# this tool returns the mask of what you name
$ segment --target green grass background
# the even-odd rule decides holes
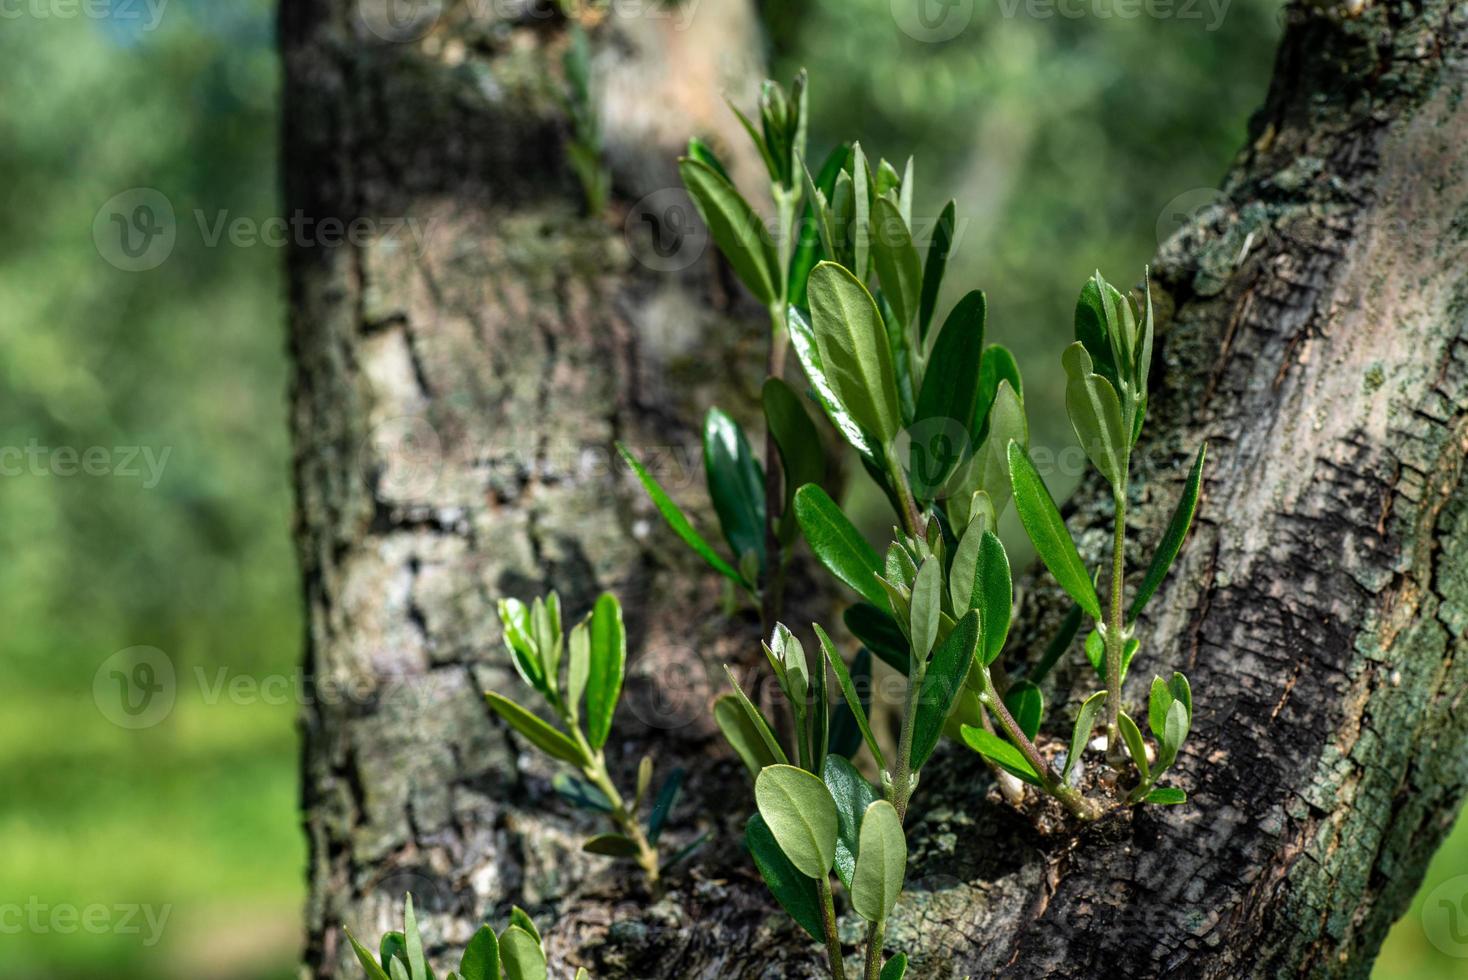
[[[279,84],[271,8],[260,0],[166,2],[156,30],[143,30],[148,7],[114,1],[115,16],[92,19],[50,0],[0,22],[0,58],[8,82],[0,108],[0,324],[6,397],[0,407],[0,446],[146,446],[171,453],[156,488],[136,478],[34,475],[0,477],[0,606],[8,690],[0,720],[0,907],[152,905],[169,913],[158,944],[115,929],[98,933],[0,925],[0,978],[285,978],[297,956],[305,854],[297,813],[295,703],[213,699],[197,678],[294,676],[302,631],[292,548],[282,254],[272,247],[207,247],[195,213],[263,220],[279,213],[276,145]],[[919,155],[920,213],[956,196],[968,223],[950,282],[989,289],[993,332],[1020,356],[1038,441],[1064,445],[1055,357],[1079,283],[1097,265],[1116,281],[1132,281],[1157,244],[1158,222],[1176,196],[1217,182],[1263,94],[1279,22],[1272,2],[1236,0],[1216,32],[1183,20],[1006,17],[982,4],[958,38],[924,45],[896,31],[887,0],[825,0],[768,5],[776,64],[811,67],[817,143],[856,133],[878,155]],[[136,186],[158,188],[175,207],[179,241],[167,262],[148,273],[124,273],[103,261],[92,239],[92,218],[112,195]],[[136,732],[111,724],[92,700],[93,676],[112,653],[141,643],[166,651],[179,674],[179,701],[164,723]],[[1462,977],[1468,965],[1429,944],[1415,909],[1394,931],[1375,973],[1391,980]],[[1428,888],[1468,871],[1468,832],[1461,827],[1433,863]]]

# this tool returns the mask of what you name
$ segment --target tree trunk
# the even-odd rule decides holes
[[[406,889],[418,896],[434,951],[444,953],[516,901],[541,918],[556,965],[586,964],[598,978],[818,977],[821,954],[776,915],[737,843],[749,790],[702,718],[717,669],[758,631],[748,617],[722,618],[716,582],[648,554],[644,541],[664,534],[607,451],[612,438],[688,450],[689,424],[711,400],[753,395],[760,330],[728,319],[727,284],[705,259],[681,277],[651,275],[631,260],[623,237],[577,214],[578,191],[564,166],[562,117],[545,64],[562,40],[555,22],[466,26],[447,17],[422,42],[385,46],[353,25],[337,0],[285,5],[287,201],[293,213],[432,219],[426,246],[296,250],[290,259],[300,544],[310,616],[308,666],[320,696],[305,714],[304,804],[311,849],[308,967],[316,977],[339,975],[342,924],[376,938]],[[1082,832],[993,803],[976,756],[948,746],[933,761],[915,800],[908,888],[887,940],[914,959],[913,977],[1142,977],[1365,976],[1383,934],[1407,904],[1468,783],[1468,482],[1468,180],[1459,155],[1468,138],[1464,15],[1439,0],[1368,8],[1354,21],[1301,13],[1286,31],[1270,96],[1215,205],[1165,245],[1152,270],[1160,333],[1150,413],[1128,519],[1134,555],[1155,545],[1196,444],[1211,443],[1205,495],[1193,537],[1145,619],[1128,703],[1140,705],[1153,672],[1187,671],[1197,698],[1194,732],[1179,766],[1189,805],[1117,814]],[[556,802],[545,767],[490,720],[477,692],[512,684],[492,610],[496,595],[528,595],[557,585],[579,612],[600,587],[627,599],[635,677],[614,747],[625,770],[645,748],[690,764],[690,785],[670,832],[682,840],[709,826],[715,842],[651,905],[628,873],[577,853],[583,819]],[[717,100],[683,102],[671,124],[640,84],[606,86],[629,102],[608,112],[623,196],[670,184],[671,139],[719,120]],[[1034,576],[1017,639],[1036,640],[1055,613],[1054,588]],[[1051,733],[1068,733],[1079,656],[1053,679]],[[693,62],[728,49],[729,28],[667,36]],[[1084,502],[1071,519],[1094,558],[1106,553],[1105,511]],[[697,491],[696,454],[681,460]]]

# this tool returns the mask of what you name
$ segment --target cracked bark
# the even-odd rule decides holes
[[[706,258],[678,276],[652,274],[632,261],[620,225],[584,219],[563,155],[564,119],[552,84],[562,26],[546,16],[484,23],[453,5],[424,41],[386,46],[362,30],[340,0],[284,5],[287,206],[314,215],[419,219],[422,248],[383,243],[292,252],[290,274],[299,547],[309,611],[307,668],[319,697],[304,714],[303,802],[311,852],[306,975],[346,976],[341,924],[374,938],[393,923],[403,890],[418,896],[432,953],[441,956],[517,901],[540,918],[556,965],[586,964],[600,978],[818,977],[820,952],[779,921],[738,848],[744,777],[716,744],[704,714],[718,665],[753,642],[754,618],[722,616],[718,583],[649,554],[645,536],[664,534],[609,452],[615,437],[660,452],[664,475],[695,501],[701,484],[690,423],[714,400],[751,415],[763,328],[729,307],[733,289]],[[1403,911],[1468,782],[1468,482],[1468,205],[1465,16],[1460,5],[1374,6],[1346,24],[1303,14],[1287,30],[1270,95],[1222,187],[1223,199],[1165,245],[1152,270],[1160,331],[1149,427],[1135,477],[1127,534],[1140,554],[1157,539],[1197,442],[1213,445],[1199,522],[1171,580],[1146,613],[1128,701],[1139,705],[1151,673],[1182,669],[1193,679],[1199,713],[1179,770],[1192,804],[1116,815],[1085,831],[1045,830],[991,800],[975,756],[941,748],[914,801],[909,889],[886,936],[922,977],[1363,976],[1389,923]],[[624,774],[645,750],[691,770],[670,834],[680,840],[711,827],[715,841],[651,908],[628,873],[576,849],[590,825],[549,791],[549,768],[490,719],[478,690],[514,687],[494,624],[493,598],[554,587],[580,612],[602,587],[624,595],[635,662],[613,749]],[[676,183],[669,163],[684,132],[728,133],[707,68],[669,100],[656,95],[667,58],[703,63],[709,51],[754,50],[747,9],[726,3],[665,44],[645,23],[620,25],[601,62],[620,200]],[[1033,576],[1015,649],[1038,648],[1057,609],[1053,586]],[[1051,680],[1049,733],[1067,732],[1084,664],[1073,653]],[[1070,521],[1094,558],[1105,554],[1107,518],[1087,486]],[[754,77],[747,57],[728,67],[736,90]],[[847,915],[842,929],[854,958],[859,925]]]

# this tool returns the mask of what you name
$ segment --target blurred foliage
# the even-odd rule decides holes
[[[42,927],[4,936],[7,978],[128,977],[285,978],[298,952],[304,853],[296,809],[295,699],[214,696],[222,677],[295,676],[302,637],[291,522],[281,250],[209,244],[203,228],[223,215],[260,221],[279,212],[276,166],[278,76],[271,5],[263,0],[115,4],[116,17],[88,18],[61,4],[26,4],[0,24],[8,96],[0,102],[0,228],[0,333],[4,346],[0,447],[148,447],[164,463],[161,478],[23,473],[0,476],[0,611],[12,694],[0,722],[0,771],[9,789],[0,803],[0,901],[28,906],[150,904],[171,909],[158,945],[144,946],[145,935]],[[1199,21],[1024,16],[1024,3],[952,4],[973,16],[951,40],[925,44],[896,29],[890,0],[766,1],[781,75],[810,67],[817,148],[853,132],[882,155],[918,154],[922,186],[958,198],[966,224],[950,286],[989,291],[993,335],[1020,355],[1037,442],[1066,445],[1056,353],[1081,281],[1097,266],[1116,281],[1132,281],[1174,220],[1165,211],[1179,193],[1216,185],[1264,93],[1278,20],[1272,0],[1235,0],[1215,32]],[[160,725],[134,732],[110,722],[93,699],[93,679],[114,652],[142,643],[166,652],[178,676],[178,703]],[[93,237],[93,218],[116,193],[154,187],[173,205],[178,239],[169,258],[151,272],[125,272],[106,262]],[[1394,932],[1377,976],[1415,980],[1461,975],[1462,964],[1430,946],[1415,914]],[[1429,873],[1435,885],[1468,867],[1468,835],[1461,828]],[[937,214],[938,198],[918,202],[918,213]]]

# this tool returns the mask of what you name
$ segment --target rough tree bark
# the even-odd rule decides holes
[[[300,549],[309,608],[308,667],[322,696],[305,715],[304,805],[311,847],[308,974],[343,977],[342,923],[374,936],[387,927],[403,890],[419,896],[433,949],[443,953],[516,901],[542,917],[556,964],[585,964],[600,978],[818,977],[819,952],[773,915],[736,842],[749,791],[700,718],[717,665],[753,639],[750,617],[722,617],[716,582],[646,556],[644,539],[662,533],[607,452],[610,440],[688,448],[687,424],[713,399],[740,397],[714,375],[754,376],[759,332],[731,314],[727,286],[704,262],[681,276],[652,275],[632,261],[620,230],[577,216],[578,190],[563,164],[563,116],[552,88],[558,20],[476,21],[445,14],[422,41],[387,46],[355,24],[344,0],[285,4],[287,206],[313,214],[431,220],[428,244],[416,253],[384,244],[294,252],[290,271]],[[1468,102],[1468,22],[1460,5],[1373,5],[1352,21],[1300,13],[1285,34],[1270,95],[1214,206],[1163,247],[1152,272],[1160,334],[1149,427],[1129,515],[1129,536],[1145,551],[1164,525],[1190,452],[1205,437],[1213,447],[1199,523],[1170,584],[1149,609],[1129,700],[1137,704],[1153,671],[1185,669],[1198,697],[1194,733],[1180,767],[1191,805],[1115,815],[1079,833],[995,805],[973,755],[942,749],[915,800],[909,891],[887,936],[923,977],[1141,977],[1364,976],[1387,927],[1404,909],[1468,782],[1468,477]],[[545,767],[488,718],[477,691],[511,684],[491,606],[496,595],[530,595],[552,585],[581,610],[599,587],[625,594],[637,663],[617,749],[628,769],[642,750],[694,764],[674,835],[712,827],[716,841],[651,905],[628,874],[576,853],[583,819],[554,801]],[[641,84],[614,84],[619,196],[630,200],[673,180],[651,164],[683,130],[716,128],[715,78],[670,113],[633,110]],[[719,52],[753,33],[742,5],[723,5],[731,21],[672,37],[671,55]],[[1033,577],[1019,639],[1037,640],[1056,613],[1053,589]],[[636,24],[610,46],[632,79],[662,39]],[[1095,556],[1104,553],[1106,513],[1083,505],[1071,518]],[[1053,678],[1053,730],[1068,730],[1074,666]]]

